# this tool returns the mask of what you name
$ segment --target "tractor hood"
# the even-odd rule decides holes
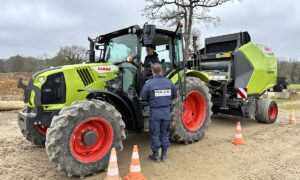
[[[23,85],[19,83],[19,87],[23,87],[25,96],[24,100],[27,106],[31,107],[42,106],[44,110],[56,110],[60,109],[65,106],[69,106],[73,102],[81,99],[85,99],[88,94],[84,89],[97,89],[104,90],[106,81],[113,79],[116,75],[119,70],[119,67],[109,63],[95,63],[91,64],[83,64],[69,65],[57,67],[52,67],[48,69],[35,73],[30,80],[27,86]]]

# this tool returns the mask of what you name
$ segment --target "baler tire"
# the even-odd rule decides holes
[[[75,102],[70,106],[62,109],[58,116],[55,116],[52,121],[50,128],[48,128],[46,137],[46,151],[51,161],[55,166],[56,168],[65,173],[70,177],[72,176],[83,177],[87,175],[95,174],[101,170],[107,168],[109,160],[111,148],[114,147],[118,151],[123,151],[123,146],[122,141],[126,138],[125,131],[125,123],[123,122],[121,114],[110,104],[106,102],[98,100],[84,100]],[[72,141],[75,143],[76,140],[71,139],[75,137],[75,132],[77,132],[80,126],[91,119],[100,119],[110,127],[111,136],[111,140],[101,140],[104,141],[111,141],[104,147],[107,147],[100,156],[94,157],[90,160],[86,158],[84,163],[79,157],[82,155],[73,153],[75,144],[72,146]],[[100,141],[98,136],[95,143]],[[90,147],[90,145],[85,145],[86,147]],[[108,137],[104,139],[110,139]]]
[[[201,140],[205,135],[205,132],[208,128],[208,126],[211,120],[212,110],[211,111],[212,105],[211,96],[209,92],[209,90],[205,83],[199,79],[194,77],[187,77],[186,80],[186,92],[187,96],[190,92],[198,92],[202,95],[205,100],[205,113],[205,117],[204,121],[201,126],[197,129],[192,131],[187,128],[186,127],[182,119],[182,103],[177,84],[177,97],[173,102],[171,112],[170,135],[170,139],[175,142],[180,143],[186,144]]]
[[[276,119],[277,121],[278,113],[278,107],[276,102],[271,100],[267,98],[262,97],[258,99],[257,100],[256,114],[255,117],[256,121],[260,123],[271,124],[275,123]],[[275,108],[274,111],[276,112],[271,112],[271,108]],[[274,114],[272,116],[272,113],[276,113]]]

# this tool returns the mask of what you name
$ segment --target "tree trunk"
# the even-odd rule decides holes
[[[186,29],[185,30],[185,44],[184,53],[184,57],[187,61],[189,58],[189,48],[191,37],[191,33],[193,21],[193,9],[192,4],[190,8],[189,7],[188,21],[184,23],[187,23],[186,27],[188,28]]]
[[[198,37],[197,36],[193,36],[192,38],[193,40],[192,44],[193,48],[193,50],[195,53],[198,49],[198,45],[197,43]]]
[[[291,74],[291,81],[294,82],[295,82],[295,76],[294,78],[296,69],[297,66],[297,63],[294,63],[293,66]]]

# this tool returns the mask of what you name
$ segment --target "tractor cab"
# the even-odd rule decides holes
[[[150,71],[144,68],[144,62],[147,55],[146,50],[146,45],[153,44],[156,48],[156,52],[161,63],[165,74],[175,69],[176,65],[183,61],[183,55],[181,31],[180,25],[176,30],[159,29],[152,25],[145,24],[143,28],[141,28],[137,25],[99,36],[94,39],[89,38],[90,44],[89,55],[89,59],[91,63],[95,62],[108,63],[118,66],[122,70],[126,69],[125,72],[126,79],[124,79],[124,86],[131,86],[127,84],[134,84],[138,94],[145,81],[152,77],[142,77],[141,71]]]

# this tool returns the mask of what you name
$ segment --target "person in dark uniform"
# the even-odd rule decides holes
[[[162,72],[162,65],[159,63],[155,63],[151,65],[152,69],[153,78],[148,81],[144,86],[141,91],[140,96],[141,100],[149,102],[150,110],[150,117],[149,126],[151,137],[151,147],[153,154],[148,157],[155,162],[159,162],[160,160],[165,161],[167,158],[167,150],[170,145],[169,138],[169,131],[168,133],[170,123],[171,113],[171,108],[172,100],[176,98],[177,95],[175,85],[168,79],[163,77]],[[160,159],[159,157],[159,151],[160,147],[162,150]]]
[[[148,77],[152,75],[151,72],[151,64],[156,63],[160,63],[158,56],[159,55],[155,52],[156,48],[153,44],[148,44],[150,45],[146,45],[147,57],[146,55],[145,60],[143,65],[144,69],[144,73],[143,74]]]

